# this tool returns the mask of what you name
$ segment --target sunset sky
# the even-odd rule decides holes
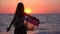
[[[17,5],[20,1],[21,2],[24,4],[25,8],[30,8],[32,10],[31,13],[32,14],[60,14],[60,0],[0,0],[0,14],[14,14],[16,10]]]

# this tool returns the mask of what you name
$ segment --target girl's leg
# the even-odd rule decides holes
[[[25,26],[21,26],[19,27],[15,27],[14,34],[27,34]]]
[[[22,34],[27,34],[25,26],[21,26],[21,28],[20,29]]]

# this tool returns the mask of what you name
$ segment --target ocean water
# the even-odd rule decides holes
[[[34,14],[31,16],[37,17],[35,18],[39,19],[40,23],[36,30],[30,32],[33,34],[60,34],[60,14]],[[9,32],[6,32],[7,26],[8,28],[10,24],[14,16],[15,15],[9,14],[0,14],[0,34],[13,34],[14,30],[14,29],[13,25],[11,29]]]

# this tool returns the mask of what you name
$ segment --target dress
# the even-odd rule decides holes
[[[24,23],[24,18],[18,18],[18,16],[15,20],[14,26],[15,26],[14,34],[27,34],[26,31],[26,29],[23,23]]]

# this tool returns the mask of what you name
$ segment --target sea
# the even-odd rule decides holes
[[[60,34],[60,14],[31,14],[31,16],[33,16],[37,18],[38,20],[39,18],[39,22],[40,22],[38,27],[36,27],[38,28],[33,31],[30,31],[31,34]],[[9,26],[14,16],[14,14],[0,14],[0,34],[14,34],[14,27],[12,26],[9,32],[6,32],[6,30]]]

